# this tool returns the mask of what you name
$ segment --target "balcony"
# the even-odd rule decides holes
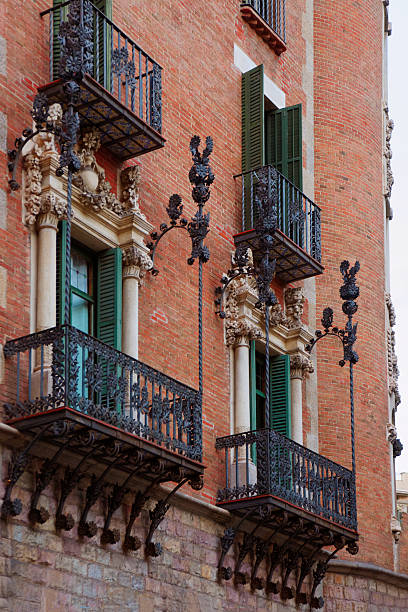
[[[201,398],[198,392],[141,362],[122,353],[71,326],[65,325],[6,342],[4,349],[8,374],[8,402],[4,405],[7,422],[28,437],[28,445],[16,460],[16,465],[25,466],[28,453],[34,453],[40,443],[53,450],[42,470],[48,475],[51,464],[57,466],[63,453],[70,453],[72,469],[68,481],[77,470],[78,479],[88,473],[84,468],[90,461],[99,467],[103,466],[102,475],[91,484],[89,494],[90,506],[82,512],[78,527],[81,535],[92,537],[97,532],[87,519],[87,513],[102,491],[102,486],[108,486],[104,480],[110,470],[124,474],[125,478],[120,488],[122,497],[132,476],[137,476],[146,485],[134,499],[139,513],[149,490],[158,483],[177,482],[175,490],[187,482],[195,489],[201,488],[204,468],[201,462],[202,448]],[[18,476],[14,481],[11,475],[2,508],[3,517],[18,515],[21,511],[19,500],[11,501],[11,491],[20,476],[13,468],[10,473]],[[37,478],[37,490],[33,493],[30,515],[33,522],[44,522],[36,506],[41,488],[46,486],[47,478]],[[62,516],[60,503],[56,518],[57,528],[72,529],[73,523]],[[103,532],[104,544],[117,541],[108,530],[110,519]],[[147,553],[156,556],[156,551],[149,537]],[[126,529],[125,545],[129,547],[130,529]],[[152,517],[152,534],[156,525],[153,511]],[[163,507],[157,509],[158,516]]]
[[[105,15],[88,0],[71,0],[42,12],[40,17],[49,18],[50,83],[39,88],[40,92],[45,93],[51,103],[64,103],[63,80],[60,76],[71,71],[73,66],[82,65],[80,79],[81,95],[77,107],[82,127],[96,128],[100,132],[101,144],[120,160],[132,158],[164,146],[165,139],[161,136],[162,115],[161,67]]]
[[[279,593],[284,600],[296,597],[296,603],[310,603],[313,609],[323,606],[322,598],[316,597],[316,589],[325,572],[312,570],[315,563],[321,568],[345,545],[351,554],[356,554],[358,547],[355,482],[351,471],[300,445],[273,430],[263,429],[219,438],[216,442],[216,448],[225,454],[226,487],[218,491],[217,505],[228,510],[235,516],[238,523],[223,539],[219,571],[221,577],[228,580],[233,576],[236,583],[244,584],[250,580],[252,589],[264,589],[268,592]],[[244,531],[244,538],[239,550],[234,572],[223,565],[225,557],[239,528]],[[244,559],[252,551],[255,561],[249,574],[241,571]],[[311,591],[310,596],[301,589],[308,573],[310,577]],[[266,579],[256,576],[264,558],[266,562]],[[279,585],[272,577],[280,564],[281,570],[277,575],[283,578]],[[334,551],[327,551],[327,547],[334,547]]]
[[[241,14],[244,20],[253,28],[254,28],[267,44],[279,55],[286,50],[286,25],[285,0],[249,0],[241,3]]]
[[[247,246],[251,249],[255,258],[263,255],[256,227],[260,209],[259,202],[264,199],[276,218],[276,229],[274,233],[274,244],[271,253],[276,260],[276,276],[284,283],[296,281],[320,274],[325,270],[321,264],[321,210],[292,183],[272,166],[268,165],[235,176],[237,184],[242,215],[242,231],[234,236],[235,246]]]

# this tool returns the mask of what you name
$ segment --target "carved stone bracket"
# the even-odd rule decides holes
[[[290,328],[300,328],[302,325],[301,317],[302,317],[305,299],[304,293],[302,287],[290,287],[285,289],[284,294],[286,313],[286,326]]]
[[[306,356],[299,353],[290,356],[290,376],[292,379],[299,378],[303,380],[305,379],[307,375],[314,372],[314,368],[310,359]]]
[[[139,205],[139,189],[141,178],[139,166],[136,165],[125,168],[121,173],[121,182],[122,192],[121,199],[124,210],[138,214],[143,218],[146,217],[141,213]]]
[[[391,139],[394,126],[394,122],[390,119],[388,106],[384,106],[385,138],[385,142],[383,155],[385,159],[385,179],[384,196],[386,200],[387,210],[387,216],[390,220],[393,217],[392,210],[390,206],[390,201],[392,189],[394,183],[394,179],[391,164],[392,155],[391,144]]]
[[[142,284],[144,276],[148,270],[152,269],[153,264],[151,259],[147,253],[142,252],[140,248],[133,244],[122,248],[123,256],[123,263],[122,274],[123,278],[128,278],[132,277],[137,279],[140,284]]]
[[[398,362],[395,350],[395,333],[393,329],[389,329],[387,333],[387,350],[388,372],[388,386],[390,397],[394,393],[395,401],[395,408],[401,403],[401,397],[399,392],[398,381],[399,375]]]

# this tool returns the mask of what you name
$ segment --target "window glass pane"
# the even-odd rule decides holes
[[[91,304],[82,298],[72,292],[71,297],[71,324],[78,329],[86,333],[90,333],[89,323],[90,321],[90,312]]]
[[[73,249],[71,257],[71,286],[78,289],[90,295],[91,291],[91,280],[90,267],[89,260],[82,254]]]

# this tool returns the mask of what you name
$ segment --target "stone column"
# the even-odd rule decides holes
[[[250,341],[249,336],[238,336],[234,348],[234,362],[235,366],[234,371],[234,390],[235,404],[234,433],[240,433],[245,432],[250,430],[250,374],[249,366],[250,361]]]
[[[146,272],[153,266],[150,257],[137,246],[132,244],[123,248],[123,264],[122,275],[123,279],[122,290],[122,352],[137,359],[138,357],[138,311],[139,287]]]
[[[65,212],[65,204],[51,193],[41,197],[41,203],[36,220],[38,235],[37,260],[36,322],[36,332],[54,327],[56,323],[56,242],[58,222],[63,216]],[[39,349],[36,353],[35,366],[32,384],[34,397],[50,393],[52,384],[50,371],[52,355],[51,346],[46,346],[44,352],[42,362],[42,376],[41,372],[41,353]]]
[[[313,372],[313,367],[308,357],[299,353],[290,357],[291,398],[291,438],[296,442],[303,445],[303,429],[302,406],[302,384],[307,374]]]

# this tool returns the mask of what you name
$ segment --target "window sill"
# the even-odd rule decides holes
[[[286,44],[280,37],[267,23],[251,6],[245,5],[241,7],[241,13],[242,17],[261,37],[274,51],[279,57],[287,48]]]

